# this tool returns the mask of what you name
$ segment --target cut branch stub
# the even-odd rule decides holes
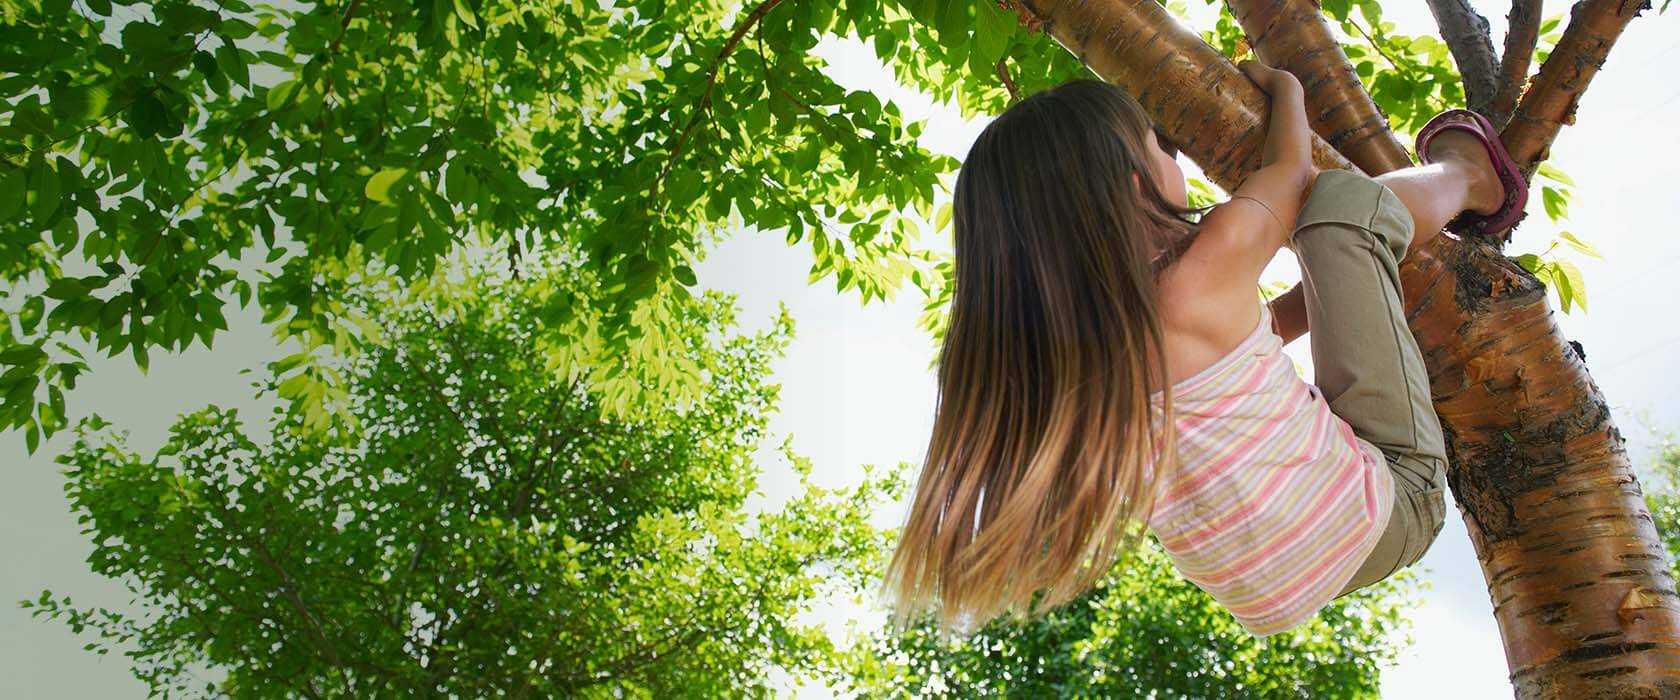
[[[1259,166],[1269,102],[1265,94],[1220,53],[1176,21],[1155,0],[1114,0],[1078,4],[1078,8],[1053,0],[1018,0],[1017,6],[1033,17],[1042,30],[1103,78],[1134,95],[1164,133],[1218,185],[1230,192]],[[1354,165],[1322,139],[1314,137],[1312,148],[1315,165],[1322,169],[1353,169]]]
[[[1413,163],[1404,146],[1396,139],[1385,118],[1369,96],[1316,3],[1309,0],[1228,0],[1228,6],[1263,62],[1294,74],[1303,84],[1309,120],[1315,132],[1358,167],[1373,175],[1408,167]]]

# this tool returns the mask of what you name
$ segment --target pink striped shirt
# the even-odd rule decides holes
[[[1393,505],[1393,481],[1381,451],[1357,437],[1345,422],[1333,414],[1317,388],[1300,379],[1278,336],[1270,331],[1270,311],[1262,304],[1260,324],[1226,356],[1173,387],[1179,471],[1171,483],[1158,484],[1157,501],[1148,524],[1182,575],[1212,595],[1253,635],[1266,636],[1292,628],[1310,618],[1342,589],[1380,539]]]

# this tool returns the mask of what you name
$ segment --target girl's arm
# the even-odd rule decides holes
[[[1240,68],[1270,95],[1271,103],[1261,167],[1249,176],[1235,192],[1232,199],[1202,217],[1197,238],[1178,263],[1175,278],[1194,293],[1166,297],[1164,310],[1175,326],[1211,338],[1240,337],[1252,329],[1258,314],[1254,296],[1261,272],[1288,240],[1314,174],[1310,153],[1310,138],[1300,84],[1291,74],[1246,61]],[[1296,338],[1295,323],[1305,332],[1304,313],[1296,314],[1298,290],[1279,300],[1294,307],[1272,305],[1281,335],[1288,339]]]
[[[1302,286],[1298,284],[1287,291],[1272,299],[1268,304],[1272,314],[1274,332],[1281,337],[1283,343],[1290,343],[1307,332],[1308,326]]]
[[[1314,174],[1310,150],[1310,134],[1303,103],[1303,91],[1297,79],[1291,74],[1249,60],[1239,67],[1271,97],[1266,139],[1262,149],[1261,168],[1252,173],[1233,194],[1231,200],[1209,212],[1202,221],[1202,238],[1211,235],[1224,239],[1221,252],[1230,271],[1246,278],[1251,271],[1254,283],[1279,248],[1287,244],[1298,212]]]

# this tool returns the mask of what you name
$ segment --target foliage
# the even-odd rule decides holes
[[[214,342],[230,302],[257,303],[278,337],[298,342],[302,351],[270,367],[289,379],[284,396],[316,433],[354,417],[327,358],[360,350],[365,323],[346,308],[345,258],[371,258],[407,280],[422,279],[452,248],[499,241],[512,259],[576,247],[604,282],[600,296],[580,301],[602,312],[601,335],[613,348],[671,330],[639,319],[639,303],[662,294],[685,294],[695,282],[692,266],[722,229],[751,226],[810,243],[812,283],[828,278],[865,302],[892,297],[908,281],[928,297],[921,325],[938,341],[951,289],[951,261],[914,245],[924,235],[949,231],[933,210],[957,161],[917,145],[923,127],[871,93],[839,87],[812,49],[825,37],[850,36],[868,45],[903,85],[952,102],[966,118],[996,113],[1011,101],[1006,80],[1022,95],[1090,72],[1046,35],[1020,26],[1012,11],[991,0],[873,0],[668,3],[343,0],[278,6],[235,0],[6,0],[0,7],[0,272],[6,291],[0,315],[0,429],[20,428],[29,450],[72,421],[63,394],[87,368],[85,352],[129,353],[143,371],[151,352]],[[1403,133],[1464,94],[1440,40],[1396,34],[1375,0],[1325,0],[1324,9],[1349,38],[1344,47],[1379,106]],[[1239,29],[1224,10],[1206,38],[1230,56],[1247,51]],[[1540,52],[1557,38],[1557,18],[1545,24]]]
[[[1653,462],[1641,477],[1641,483],[1645,484],[1645,499],[1655,528],[1667,551],[1672,569],[1680,576],[1680,444],[1666,439],[1660,446]]]
[[[1090,592],[1034,621],[995,620],[970,637],[943,639],[929,617],[900,636],[881,630],[849,655],[848,675],[841,679],[862,697],[1282,698],[1287,697],[1378,698],[1379,669],[1392,664],[1400,648],[1394,640],[1408,631],[1406,596],[1417,587],[1413,573],[1406,572],[1337,600],[1300,628],[1260,640],[1247,634],[1212,598],[1177,574],[1164,552],[1151,541]]]
[[[695,402],[653,403],[629,419],[612,419],[591,379],[604,371],[637,372],[608,351],[555,363],[533,340],[548,322],[533,301],[559,292],[588,295],[599,282],[579,265],[527,266],[527,279],[494,281],[491,271],[475,271],[472,291],[416,295],[394,279],[361,282],[348,300],[380,323],[385,337],[343,368],[360,428],[351,447],[318,441],[294,414],[277,415],[265,441],[248,437],[238,413],[211,406],[178,419],[166,444],[151,458],[133,454],[96,414],[79,422],[73,447],[58,460],[67,466],[68,492],[94,546],[92,569],[127,584],[143,611],[132,618],[45,593],[26,607],[100,636],[89,648],[123,651],[155,696],[320,697],[664,697],[766,695],[773,668],[804,677],[833,662],[834,646],[821,628],[797,622],[818,596],[867,577],[884,540],[865,519],[902,482],[869,477],[857,488],[833,492],[809,485],[777,512],[747,509],[759,469],[751,462],[778,393],[764,378],[793,330],[785,311],[761,336],[732,336],[733,301],[715,292],[671,308],[685,344],[679,357],[705,379]],[[564,327],[577,334],[600,322],[599,314],[583,310]],[[811,466],[782,446],[804,479]]]
[[[636,302],[695,282],[691,267],[720,225],[783,229],[790,243],[810,238],[814,273],[868,300],[888,297],[926,256],[912,247],[919,229],[908,210],[928,216],[939,180],[956,162],[915,144],[922,127],[870,93],[838,87],[810,50],[825,33],[864,36],[915,87],[944,92],[961,85],[968,50],[1017,56],[1016,74],[1024,87],[1041,87],[1081,67],[1042,36],[1022,37],[996,11],[977,20],[967,3],[940,2],[941,31],[916,23],[934,3],[847,2],[677,3],[647,0],[630,4],[364,0],[274,6],[234,0],[86,1],[20,0],[0,5],[0,268],[11,298],[0,327],[1,428],[22,427],[30,450],[69,421],[62,394],[87,367],[73,335],[114,356],[127,351],[144,370],[150,351],[210,342],[225,327],[224,304],[257,302],[278,334],[303,345],[284,370],[301,379],[291,397],[320,416],[313,429],[347,418],[342,385],[321,368],[326,350],[342,354],[362,346],[358,325],[341,307],[348,288],[336,264],[356,251],[411,281],[430,273],[449,250],[467,241],[502,241],[513,258],[576,246],[605,284],[588,303],[602,311],[602,336],[619,349],[656,328],[635,322]],[[1001,90],[968,87],[964,104],[996,106]]]

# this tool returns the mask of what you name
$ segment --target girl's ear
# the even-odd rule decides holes
[[[1131,175],[1133,182],[1135,192],[1142,192],[1143,188],[1141,182],[1141,177],[1135,170]]]

